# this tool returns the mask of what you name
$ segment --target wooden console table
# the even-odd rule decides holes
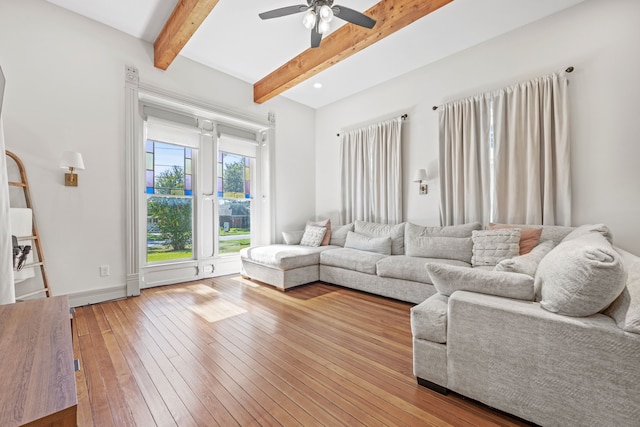
[[[27,425],[32,426],[49,426],[76,427],[77,397],[68,298],[64,295],[49,298],[6,305],[0,305],[0,426],[6,427]]]

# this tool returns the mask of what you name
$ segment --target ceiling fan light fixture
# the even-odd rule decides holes
[[[334,15],[334,14],[333,10],[329,6],[325,4],[320,7],[319,11],[319,15],[322,21],[324,21],[328,23],[333,19]]]
[[[316,25],[316,21],[317,19],[316,14],[314,10],[309,10],[304,14],[303,21],[303,25],[308,29],[312,29]]]
[[[320,34],[325,35],[329,32],[330,26],[329,22],[323,20],[319,20],[321,21],[318,24],[318,31]]]

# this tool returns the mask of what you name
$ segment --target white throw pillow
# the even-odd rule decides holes
[[[536,289],[540,289],[541,297],[540,306],[548,311],[569,316],[581,317],[593,315],[608,307],[621,293],[626,283],[627,273],[623,262],[620,256],[601,233],[589,233],[568,241],[564,241],[543,258],[538,267],[536,274]]]
[[[356,249],[364,251],[373,252],[385,255],[391,255],[392,247],[392,240],[390,236],[382,237],[370,237],[355,232],[349,231],[347,235],[344,247],[349,248]]]
[[[300,243],[301,246],[305,246],[316,247],[320,246],[326,233],[327,229],[324,227],[315,226],[311,225],[307,225]]]
[[[519,228],[507,228],[503,229],[472,231],[473,249],[471,263],[474,267],[481,266],[494,266],[505,259],[512,258],[519,255],[520,248],[519,244],[521,232]]]
[[[449,296],[457,290],[468,291],[504,297],[532,301],[534,296],[534,279],[530,276],[522,274],[472,268],[435,263],[427,263],[426,268],[431,278],[431,281],[439,293]]]

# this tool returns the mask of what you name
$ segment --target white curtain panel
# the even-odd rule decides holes
[[[490,221],[491,181],[490,164],[491,98],[480,94],[479,96],[453,102],[440,107],[440,132],[439,136],[440,152],[439,164],[441,184],[441,224],[452,225],[478,221],[484,225]]]
[[[13,277],[13,262],[11,232],[9,209],[10,203],[8,185],[7,166],[4,141],[2,120],[0,117],[0,151],[2,155],[0,157],[0,304],[7,304],[15,302],[15,289]]]
[[[493,221],[503,223],[563,225],[569,226],[571,222],[571,183],[568,90],[568,80],[556,73],[499,91],[495,94],[493,107],[495,140],[494,155],[495,191],[493,201]]]
[[[341,140],[341,222],[345,224],[359,220],[390,224],[402,223],[402,194],[401,117],[343,133]]]
[[[568,80],[563,76],[554,74],[490,93],[452,102],[441,107],[440,122],[441,223],[447,225],[478,221],[484,224],[491,222],[557,225],[571,225],[571,184],[568,94]]]

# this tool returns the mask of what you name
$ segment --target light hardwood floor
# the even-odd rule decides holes
[[[74,350],[83,368],[77,373],[79,426],[249,426],[253,425],[276,426],[444,426],[525,425],[518,421],[455,395],[444,396],[417,385],[412,373],[412,354],[409,310],[412,305],[317,282],[285,292],[235,276],[227,277],[143,290],[141,296],[76,309],[74,324]]]

